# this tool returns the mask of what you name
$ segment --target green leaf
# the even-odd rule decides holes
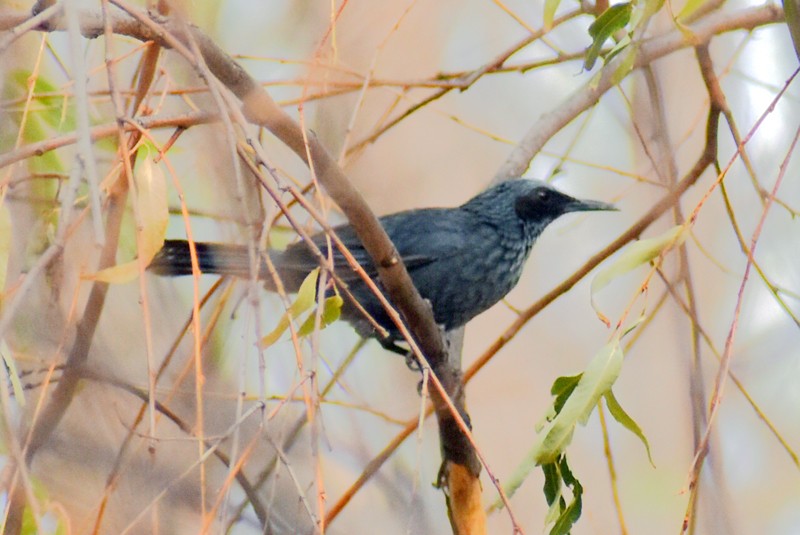
[[[69,103],[67,97],[57,95],[60,91],[60,89],[40,74],[38,74],[34,84],[33,94],[35,100],[39,102],[42,106],[36,114],[51,127],[59,131],[73,131],[76,127],[76,121],[74,109]],[[25,76],[26,80],[18,80],[21,86],[27,86],[27,73],[20,71],[19,74]],[[45,96],[46,92],[54,96]]]
[[[582,488],[570,471],[565,459],[564,450],[569,443],[577,423],[585,423],[601,397],[609,391],[619,374],[623,358],[619,345],[619,339],[615,338],[595,355],[582,374],[556,378],[550,390],[555,399],[548,412],[549,421],[544,426],[547,432],[540,432],[539,438],[504,486],[505,493],[511,498],[537,465],[541,466],[545,476],[544,493],[550,507],[548,524],[553,523],[561,529],[577,520],[580,515],[581,507],[580,495]],[[576,498],[568,507],[561,495],[561,480],[573,488],[573,494]],[[491,506],[491,510],[501,509],[503,505],[499,499]],[[555,464],[564,458],[562,465]]]
[[[546,526],[557,522],[566,506],[567,506],[566,501],[563,496],[563,492],[561,486],[560,475],[558,479],[559,486],[557,498],[553,503],[551,503],[544,518],[544,525]],[[555,465],[557,463],[550,463],[551,465]]]
[[[507,480],[503,487],[508,498],[512,497],[532,471],[536,468],[537,464],[534,454],[535,450],[531,450]],[[552,479],[554,475],[550,473],[551,479],[548,479],[548,471],[542,465],[545,472],[545,495],[548,500],[548,504],[552,504],[551,500],[556,500],[560,495],[560,478]],[[490,507],[490,511],[502,509],[504,505],[502,501],[498,498],[496,502]]]
[[[706,4],[706,0],[687,0],[681,10],[675,18],[675,21],[682,26],[689,19],[702,7]]]
[[[538,465],[552,462],[562,453],[571,440],[575,426],[579,423],[585,424],[600,398],[609,390],[616,380],[621,369],[623,358],[622,352],[619,346],[619,340],[615,339],[604,347],[594,356],[569,397],[556,417],[542,430],[531,454]]]
[[[630,34],[626,34],[614,45],[604,57],[604,61],[606,64],[608,63],[621,52],[629,46],[632,42]]]
[[[5,369],[8,376],[8,380],[11,384],[15,399],[18,405],[22,407],[26,406],[25,397],[25,391],[15,365],[15,361],[5,340],[1,340],[0,343],[0,357],[5,365]]]
[[[289,308],[282,316],[274,330],[262,338],[260,342],[261,348],[265,348],[275,343],[289,326],[292,319],[297,317],[314,305],[316,297],[316,286],[319,272],[319,268],[314,268],[304,280],[299,290],[296,298]]]
[[[800,0],[783,0],[785,20],[790,32],[796,55],[800,60]]]
[[[341,309],[344,301],[342,297],[338,295],[334,295],[325,300],[321,317],[321,323],[320,328],[323,329],[332,323],[338,320],[341,314]],[[310,314],[303,324],[298,330],[298,336],[308,336],[313,332],[316,322],[316,314]]]
[[[548,410],[540,421],[535,424],[535,429],[538,434],[547,424],[553,420],[562,409],[564,404],[571,394],[574,389],[577,385],[583,373],[573,376],[566,376],[557,378],[551,387],[550,392],[554,398],[553,402]]]
[[[588,32],[593,40],[591,45],[587,50],[584,62],[584,67],[587,71],[592,69],[606,41],[610,38],[618,31],[625,28],[630,20],[632,11],[632,5],[629,1],[624,3],[616,4],[611,6],[602,13],[589,27]]]
[[[611,81],[612,85],[617,85],[632,71],[635,64],[636,56],[638,51],[638,47],[628,47],[630,43],[630,36],[626,36],[609,53],[607,60],[608,62],[612,58],[624,48],[628,46],[625,55],[616,68],[612,76]]]
[[[566,392],[571,392],[577,384],[581,377],[582,373],[572,376],[562,376],[557,378],[553,383],[550,390],[551,395],[556,396],[556,397]]]
[[[625,26],[630,19],[632,8],[631,2],[626,2],[609,6],[590,26],[588,30],[589,35],[594,38],[600,37],[604,35],[608,38],[614,33]]]
[[[558,468],[556,463],[548,463],[541,466],[545,479],[543,490],[548,505],[553,505],[561,495],[561,478],[559,474]]]
[[[549,535],[568,535],[574,525],[579,519],[582,513],[582,495],[583,489],[579,482],[575,480],[572,490],[573,496],[573,500],[566,506],[550,531]]]
[[[543,22],[544,30],[547,31],[551,29],[555,16],[557,9],[560,4],[561,0],[545,0],[543,16]]]
[[[569,468],[566,455],[562,454],[554,462],[541,465],[545,476],[545,485],[544,489],[545,497],[550,507],[545,518],[545,525],[554,524],[548,534],[552,535],[567,535],[581,516],[583,487]],[[565,485],[571,489],[572,499],[568,505],[563,490]]]
[[[598,42],[596,39],[591,46],[587,49],[586,56],[584,62],[583,69],[590,72],[593,68],[599,55],[600,51],[602,48],[603,42]]]
[[[555,415],[561,412],[564,405],[571,395],[574,390],[577,386],[583,374],[583,373],[573,376],[563,376],[556,379],[551,388],[551,393],[555,398],[553,405]]]
[[[32,93],[33,104],[29,117],[36,116],[52,128],[62,132],[73,131],[76,127],[76,122],[74,108],[70,106],[67,97],[59,95],[61,89],[39,73],[35,77]],[[10,77],[16,85],[15,92],[18,96],[28,95],[29,90],[29,80],[31,75],[29,71],[19,69],[12,72]]]
[[[22,131],[22,140],[26,143],[34,143],[53,137],[53,133],[73,131],[76,124],[74,108],[65,97],[55,95],[61,90],[56,86],[39,73],[33,81],[32,98]],[[4,97],[11,100],[26,97],[29,93],[30,71],[22,70],[13,70],[8,77],[9,81],[4,92]],[[64,168],[55,151],[49,151],[39,156],[28,160],[29,169],[33,172],[63,172]],[[17,111],[8,114],[18,130],[22,123],[23,113],[21,108]],[[13,137],[5,134],[0,145],[0,151],[9,148],[16,140],[16,131]],[[42,96],[49,92],[52,96]]]
[[[571,487],[578,482],[574,476],[568,464],[566,454],[562,454],[558,459],[557,462],[559,468],[559,472],[565,484]]]
[[[64,515],[60,514],[59,509],[51,507],[45,509],[41,508],[37,510],[32,509],[29,505],[26,505],[22,514],[22,524],[20,532],[21,535],[42,535],[46,534],[59,535],[64,535],[68,532],[64,523]],[[52,503],[52,498],[49,498],[46,487],[39,481],[33,477],[29,480],[32,484],[33,493],[39,503]]]
[[[632,33],[640,29],[645,24],[663,7],[665,0],[645,0],[645,2],[637,2],[633,7],[633,11],[628,25]]]
[[[649,462],[655,468],[650,449],[649,444],[644,434],[641,429],[622,407],[614,395],[612,390],[609,390],[604,396],[609,411],[616,421],[631,432],[638,437],[645,446]]]
[[[609,321],[601,312],[595,302],[595,294],[606,286],[613,280],[644,264],[648,263],[673,247],[680,245],[686,238],[686,227],[678,225],[658,237],[638,241],[632,244],[613,264],[596,275],[591,284],[591,299],[592,305],[600,319],[609,325]]]

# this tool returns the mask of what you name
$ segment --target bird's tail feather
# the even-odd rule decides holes
[[[198,261],[200,272],[210,274],[231,275],[246,278],[250,276],[251,270],[251,262],[248,247],[241,245],[195,242]],[[147,269],[156,274],[166,276],[192,275],[192,265],[189,244],[186,240],[165,240],[163,247],[156,255]],[[268,278],[267,267],[262,259],[259,266],[259,278]]]

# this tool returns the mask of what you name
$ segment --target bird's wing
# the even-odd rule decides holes
[[[464,252],[466,245],[466,239],[464,215],[455,209],[422,209],[409,211],[382,217],[381,222],[395,245],[409,272],[437,261]],[[319,265],[306,243],[299,242],[292,245],[280,255],[276,267],[283,273],[306,274]],[[370,277],[377,278],[377,269],[352,228],[347,225],[333,228],[338,237]],[[347,283],[359,278],[338,248],[333,244],[334,268],[341,279]],[[324,255],[328,253],[326,233],[318,233],[311,238]]]

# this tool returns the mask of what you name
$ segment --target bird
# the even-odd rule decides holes
[[[485,190],[458,207],[412,209],[380,217],[379,220],[394,244],[417,290],[431,305],[435,320],[445,332],[458,329],[505,297],[517,284],[535,242],[548,225],[563,215],[574,212],[617,210],[612,204],[591,200],[580,200],[561,192],[543,181],[521,178],[504,181]],[[387,349],[404,355],[409,352],[396,344],[404,338],[379,301],[334,245],[331,255],[337,284],[347,284],[350,296],[358,301],[359,307],[345,300],[340,316],[352,325],[361,337],[377,339]],[[247,246],[219,243],[194,242],[201,273],[250,277],[251,260]],[[267,250],[268,255],[287,293],[295,293],[311,271],[320,266],[319,261],[305,241],[298,241],[281,250]],[[149,271],[161,276],[176,276],[193,274],[188,241],[168,239],[147,267]],[[380,287],[377,269],[350,224],[343,224],[333,229],[365,272]],[[276,291],[274,281],[262,257],[259,275],[268,290]],[[328,257],[328,236],[322,231],[311,236],[311,241]],[[363,313],[367,312],[384,331],[380,333]]]

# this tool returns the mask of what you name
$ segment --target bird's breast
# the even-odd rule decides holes
[[[518,282],[531,247],[523,240],[503,240],[496,237],[492,242],[482,241],[482,245],[477,245],[457,263],[448,266],[449,270],[440,277],[435,285],[427,284],[418,287],[426,298],[432,302],[437,322],[449,329],[460,327],[479,314],[490,308],[506,296]]]

